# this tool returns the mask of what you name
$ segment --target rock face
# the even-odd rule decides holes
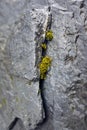
[[[40,60],[40,53],[39,44],[37,48],[37,40],[38,38],[36,34],[37,32],[38,34],[39,24],[44,26],[47,15],[47,13],[43,12],[43,9],[38,9],[34,10],[31,8],[30,10],[30,4],[29,2],[24,0],[20,1],[13,1],[15,0],[10,1],[4,0],[6,1],[0,1],[0,130],[3,130],[12,129],[17,120],[15,119],[19,118],[26,129],[28,129],[35,128],[36,124],[37,124],[43,120],[44,116],[44,111],[41,97],[38,93],[39,89],[39,75],[36,62]],[[43,36],[40,37],[40,34],[38,42],[42,42],[43,38]],[[16,127],[16,130],[20,128]],[[21,125],[22,129],[24,128]]]
[[[54,39],[50,44],[49,42],[48,48],[47,55],[51,56],[53,60],[52,64],[51,69],[49,72],[45,81],[44,88],[45,86],[44,93],[46,102],[48,110],[48,123],[45,123],[43,127],[40,128],[40,130],[48,130],[50,127],[50,130],[87,130],[87,108],[86,110],[87,102],[87,28],[86,30],[87,24],[87,1],[85,0],[73,0],[65,1],[61,0],[61,1],[57,0],[57,3],[53,2],[51,6],[52,8],[53,20],[52,29],[54,33]]]
[[[49,0],[13,0],[1,0],[0,3],[0,130],[25,130],[35,129],[38,123],[42,122],[44,117],[44,113],[42,100],[40,93],[38,96],[39,86],[39,75],[37,65],[41,58],[41,52],[40,45],[43,41],[44,37],[44,33],[41,29],[46,26],[47,10],[48,6],[52,7],[51,8],[52,16],[53,17],[52,30],[54,34],[54,38],[52,42],[49,42],[47,51],[47,55],[51,56],[53,60],[51,68],[44,83],[44,95],[47,112],[47,119],[45,123],[36,128],[39,130],[87,130],[87,108],[86,110],[87,102],[87,1],[85,0]],[[14,124],[14,127],[11,125]]]

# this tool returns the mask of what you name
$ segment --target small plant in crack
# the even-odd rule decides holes
[[[52,30],[48,30],[46,33],[46,40],[51,41],[53,38],[53,34]]]
[[[47,47],[46,43],[42,43],[41,46],[45,51],[47,48]]]
[[[43,57],[43,58],[40,64],[39,63],[40,73],[40,79],[45,79],[46,78],[46,74],[48,71],[51,65],[52,60],[51,57],[47,56]]]

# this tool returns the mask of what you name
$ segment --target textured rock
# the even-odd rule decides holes
[[[44,117],[44,113],[42,101],[40,95],[38,95],[39,87],[39,74],[37,68],[37,64],[40,59],[41,55],[41,50],[39,49],[40,45],[36,42],[41,42],[42,44],[43,39],[43,35],[42,37],[40,33],[39,35],[39,39],[36,33],[38,33],[39,25],[46,26],[43,24],[47,24],[45,22],[47,16],[46,9],[35,9],[37,10],[32,9],[32,6],[30,6],[30,2],[26,0],[16,0],[18,1],[12,0],[13,1],[8,0],[2,1],[4,0],[0,1],[0,130],[5,130],[9,127],[12,126],[11,122],[15,122],[15,119],[18,118],[23,122],[23,124],[28,130],[35,127],[38,123],[42,121]],[[17,125],[19,126],[16,126],[16,130],[24,128],[17,128],[21,125]]]
[[[12,122],[8,129],[13,130],[26,130],[21,119],[15,118],[14,122]]]
[[[87,130],[87,112],[86,108],[87,104],[87,32],[86,28],[87,6],[87,1],[79,0],[71,0],[65,1],[61,0],[57,0],[57,3],[53,2],[51,5],[52,9],[53,19],[52,29],[54,33],[54,38],[52,42],[48,45],[47,55],[51,56],[53,60],[52,64],[51,69],[49,72],[45,81],[44,88],[45,86],[44,92],[45,90],[44,95],[45,97],[49,115],[48,118],[48,123],[46,123],[39,129],[42,130],[48,130],[50,127],[50,130]]]
[[[53,41],[48,43],[47,55],[51,56],[53,60],[51,68],[47,75],[47,79],[45,81],[43,91],[44,89],[44,97],[46,102],[48,117],[45,123],[38,127],[37,126],[37,130],[87,130],[87,108],[86,110],[87,102],[87,41],[87,1],[85,0],[38,0],[5,0],[1,0],[0,3],[0,130],[8,130],[6,129],[17,117],[21,119],[17,122],[12,130],[25,130],[24,126],[28,129],[35,128],[39,122],[43,120],[44,116],[43,111],[43,107],[40,94],[38,96],[39,84],[39,74],[37,69],[37,65],[41,58],[41,50],[40,45],[44,37],[42,28],[43,26],[45,31],[47,16],[48,14],[46,8],[50,5],[53,18],[52,29],[54,33],[54,37]]]

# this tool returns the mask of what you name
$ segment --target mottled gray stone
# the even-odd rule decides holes
[[[43,107],[41,97],[38,93],[39,87],[39,74],[37,69],[37,65],[41,58],[41,50],[40,45],[42,42],[45,35],[38,37],[39,30],[41,33],[41,26],[37,26],[38,24],[44,26],[44,30],[45,32],[47,13],[46,7],[51,6],[52,17],[53,17],[52,29],[54,33],[54,37],[53,41],[48,43],[47,55],[51,56],[53,60],[51,68],[47,75],[44,85],[44,95],[46,102],[48,117],[47,121],[39,127],[37,127],[37,130],[87,130],[87,68],[87,0],[25,0],[0,0],[0,130],[5,130],[17,116],[20,120],[15,126],[12,130],[25,130],[24,126],[28,129],[35,128],[39,122],[43,120]]]
[[[44,87],[45,87],[44,91],[44,95],[46,100],[46,102],[48,109],[49,115],[52,114],[51,119],[48,120],[51,120],[51,126],[53,123],[53,128],[49,130],[87,130],[87,112],[86,108],[87,104],[87,56],[87,32],[86,27],[87,7],[87,1],[85,0],[72,0],[62,1],[58,0],[56,4],[55,2],[51,4],[52,9],[53,19],[52,29],[54,33],[54,38],[52,42],[49,42],[48,46],[47,55],[51,56],[53,60],[52,64],[51,69],[48,73],[47,78],[45,81]],[[42,130],[48,130],[47,123],[46,123],[44,127],[39,129]]]
[[[11,0],[13,1],[8,0],[2,1],[4,0],[0,1],[0,130],[7,130],[7,129],[15,119],[15,118],[19,118],[23,123],[26,129],[30,130],[31,128],[35,128],[37,124],[43,120],[44,116],[44,111],[41,97],[38,93],[39,89],[39,75],[37,67],[37,60],[40,61],[41,54],[41,50],[39,50],[40,44],[39,44],[37,48],[37,42],[38,36],[37,38],[36,32],[38,32],[38,28],[40,30],[38,26],[40,23],[44,28],[46,23],[45,22],[47,15],[48,14],[47,9],[36,9],[34,10],[30,4],[30,1],[24,0]],[[42,43],[44,37],[40,33],[38,42]],[[19,129],[20,125],[16,126],[16,130],[22,129],[24,128],[20,128]],[[39,55],[36,54],[39,52]]]

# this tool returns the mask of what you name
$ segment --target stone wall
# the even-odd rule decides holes
[[[0,3],[0,130],[32,130],[30,129],[37,130],[87,130],[87,108],[86,110],[87,102],[87,1],[85,0],[24,0],[1,0]],[[45,33],[46,22],[48,14],[48,8],[50,5],[52,16],[52,30],[54,34],[54,39],[48,43],[47,51],[47,55],[52,58],[52,64],[43,85],[43,94],[44,98],[42,98],[40,92],[38,95],[40,83],[38,64],[41,59],[41,49],[40,44],[43,42]],[[45,102],[45,107],[44,109],[43,102]],[[47,115],[45,115],[45,110],[47,111]],[[44,118],[46,119],[44,123]]]

